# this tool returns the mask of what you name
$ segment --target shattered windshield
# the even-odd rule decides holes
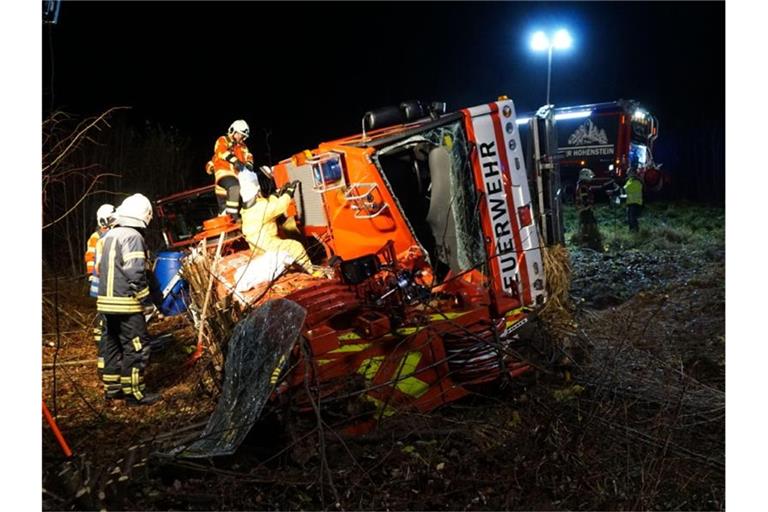
[[[379,150],[373,158],[396,198],[415,236],[427,253],[438,276],[443,277],[450,269],[454,274],[476,268],[484,272],[486,259],[479,213],[479,197],[474,185],[466,135],[461,120],[441,126],[435,127]]]

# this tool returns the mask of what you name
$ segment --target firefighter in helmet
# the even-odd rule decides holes
[[[89,296],[96,298],[98,294],[99,279],[98,272],[98,264],[100,259],[102,246],[102,240],[112,226],[115,220],[115,209],[113,205],[109,204],[103,204],[98,209],[96,213],[98,228],[92,233],[87,242],[87,250],[84,257],[86,265],[89,282]],[[96,325],[93,329],[93,338],[98,348],[99,353],[98,358],[98,370],[101,374],[104,366],[101,354],[101,341],[104,324],[103,315],[97,313]]]
[[[310,274],[312,270],[311,262],[302,244],[296,240],[282,239],[278,236],[278,230],[277,221],[278,217],[285,214],[298,186],[299,182],[295,181],[287,184],[265,199],[261,194],[257,176],[251,172],[240,173],[240,192],[242,203],[241,215],[242,219],[241,231],[252,249],[260,254],[270,251],[288,253],[294,262]]]
[[[212,159],[206,165],[206,172],[215,176],[215,193],[217,198],[220,215],[227,213],[236,220],[239,220],[239,185],[237,177],[242,170],[253,170],[253,156],[246,146],[245,141],[249,136],[250,132],[248,124],[243,120],[236,120],[230,126],[226,135],[220,137],[216,140]]]
[[[154,311],[155,307],[151,300],[146,268],[147,251],[143,233],[152,219],[152,205],[143,194],[135,194],[126,198],[116,211],[115,225],[102,240],[102,253],[98,268],[100,278],[98,291],[97,310],[104,315],[105,327],[102,344],[102,356],[105,362],[102,377],[105,390],[105,398],[109,400],[122,398],[130,405],[145,405],[153,403],[161,398],[159,394],[146,392],[143,380],[144,370],[149,358],[151,338],[147,332],[144,314]]]
[[[87,249],[84,258],[86,265],[87,273],[90,284],[89,291],[89,295],[95,298],[98,294],[98,275],[96,271],[97,265],[97,259],[98,243],[106,234],[112,226],[114,221],[115,209],[113,205],[109,204],[104,204],[99,207],[96,213],[98,228],[90,236],[87,242]]]

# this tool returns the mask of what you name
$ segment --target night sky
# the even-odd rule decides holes
[[[267,163],[261,147],[261,129],[271,129],[273,162],[325,140],[359,132],[362,115],[370,109],[412,99],[447,101],[449,110],[485,103],[504,93],[514,100],[519,112],[537,109],[546,99],[546,54],[531,53],[527,40],[535,29],[569,28],[574,38],[574,48],[554,55],[551,95],[553,104],[565,105],[635,98],[660,118],[659,162],[673,157],[668,144],[677,137],[710,126],[725,128],[725,3],[695,3],[479,3],[366,3],[77,2],[63,1],[57,25],[43,27],[43,110],[61,109],[78,114],[94,114],[116,105],[132,105],[131,121],[139,125],[146,120],[175,128],[191,138],[201,166],[189,171],[206,179],[202,169],[216,139],[234,119],[245,118],[250,125],[258,163]]]

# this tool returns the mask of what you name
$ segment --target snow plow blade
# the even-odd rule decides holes
[[[306,310],[294,302],[286,299],[276,299],[258,307],[236,325],[228,343],[223,390],[216,407],[200,437],[187,447],[180,447],[175,456],[189,458],[203,458],[231,455],[237,450],[260,415],[275,386],[273,374],[286,361],[291,350],[298,339],[306,316]]]

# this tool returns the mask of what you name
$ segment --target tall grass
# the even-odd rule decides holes
[[[689,250],[693,248],[697,250],[723,250],[725,243],[725,212],[723,208],[683,202],[666,202],[645,204],[640,220],[640,230],[635,233],[629,231],[626,219],[626,208],[622,206],[599,205],[594,208],[596,217],[604,242],[605,250],[610,252],[635,249],[652,250]],[[578,229],[578,212],[574,206],[565,206],[564,217],[567,242],[572,249],[572,238]]]

